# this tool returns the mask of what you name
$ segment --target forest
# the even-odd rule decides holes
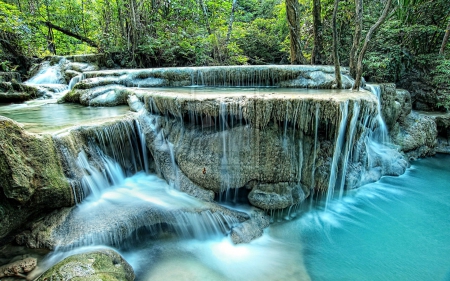
[[[92,53],[105,53],[105,65],[110,68],[130,68],[184,66],[287,64],[325,64],[349,67],[355,77],[359,57],[361,57],[362,74],[368,82],[393,82],[412,91],[411,81],[442,92],[437,104],[442,110],[450,107],[449,89],[450,85],[450,58],[447,44],[450,26],[450,7],[447,0],[285,0],[113,0],[1,0],[0,5],[0,55],[2,71],[18,71],[26,77],[27,71],[34,60],[51,55],[68,55]]]

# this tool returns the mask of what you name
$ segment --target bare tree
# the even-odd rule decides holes
[[[337,14],[339,2],[339,0],[335,0],[334,5],[333,16],[332,20],[333,38],[333,57],[335,69],[335,80],[337,90],[342,88],[342,81],[341,77],[340,66],[338,48],[338,44],[337,23]]]
[[[353,90],[359,90],[361,83],[363,68],[362,62],[365,54],[368,48],[368,45],[372,37],[375,32],[379,27],[384,22],[388,15],[392,2],[392,0],[387,0],[387,3],[386,3],[383,11],[380,17],[377,21],[369,30],[365,38],[363,46],[359,54],[358,59],[357,65],[355,82],[353,86]]]
[[[311,59],[311,64],[316,65],[320,65],[324,63],[322,58],[323,42],[323,28],[321,18],[321,1],[319,0],[313,0],[313,24],[314,44]]]
[[[445,51],[445,48],[450,36],[450,21],[449,21],[444,37],[442,43],[439,54],[443,55]]]
[[[359,47],[361,39],[363,23],[363,0],[355,0],[355,5],[356,9],[355,14],[355,30],[354,34],[352,47],[350,51],[349,63],[350,73],[351,77],[356,77],[357,54],[357,51]]]
[[[286,9],[287,19],[289,27],[290,41],[290,48],[291,64],[305,64],[306,61],[302,53],[300,38],[300,6],[298,0],[286,0],[285,5],[286,3]]]

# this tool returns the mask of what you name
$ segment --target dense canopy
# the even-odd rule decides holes
[[[406,0],[390,1],[334,0],[266,0],[113,0],[0,0],[0,49],[1,67],[3,71],[20,70],[24,75],[30,63],[26,58],[53,55],[67,55],[99,52],[107,54],[109,67],[143,67],[260,64],[279,64],[296,63],[333,64],[333,22],[336,24],[336,44],[341,66],[352,64],[351,57],[356,60],[369,30],[379,18],[387,2],[391,2],[385,21],[373,33],[362,61],[366,80],[377,82],[399,82],[412,73],[419,71],[435,86],[448,87],[450,68],[447,43],[449,31],[450,7],[447,0]],[[333,12],[336,5],[336,21],[333,21]],[[293,6],[297,14],[289,14]],[[448,102],[442,101],[442,105],[448,106]],[[358,28],[363,30],[358,36]],[[292,46],[297,52],[292,53]]]

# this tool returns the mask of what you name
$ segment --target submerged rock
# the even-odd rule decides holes
[[[136,278],[132,267],[116,252],[110,249],[105,249],[92,252],[73,255],[58,263],[42,274],[36,281],[54,281],[77,280],[94,281],[98,280],[107,281],[132,281]]]
[[[70,186],[64,176],[61,163],[53,142],[51,136],[30,134],[24,131],[19,124],[7,118],[0,116],[0,222],[0,239],[4,237],[24,224],[28,218],[47,210],[71,205],[74,203]]]
[[[37,265],[37,259],[35,258],[30,257],[20,260],[16,261],[6,265],[0,266],[0,278],[7,277],[17,277],[26,278],[26,274],[32,271]]]
[[[234,244],[249,243],[253,240],[257,238],[262,236],[264,228],[268,227],[270,223],[269,216],[261,210],[255,210],[251,212],[250,219],[233,228],[231,232],[231,238]]]

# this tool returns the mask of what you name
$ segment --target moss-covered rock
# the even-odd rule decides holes
[[[10,82],[0,82],[0,103],[21,102],[37,98],[42,96],[43,92],[39,88],[30,86],[22,83],[18,83],[15,79]]]
[[[135,279],[134,272],[132,268],[119,254],[112,250],[105,249],[93,252],[74,255],[67,258],[52,267],[39,277],[36,281],[63,281],[67,280],[80,281],[131,281]]]
[[[21,82],[21,77],[19,73],[17,72],[0,72],[0,82],[11,82],[13,80],[20,82]]]
[[[4,237],[21,225],[25,223],[27,218],[43,210],[72,205],[72,195],[71,188],[64,176],[60,160],[55,148],[51,136],[30,134],[23,130],[19,124],[7,118],[0,116],[0,226],[0,239]]]

